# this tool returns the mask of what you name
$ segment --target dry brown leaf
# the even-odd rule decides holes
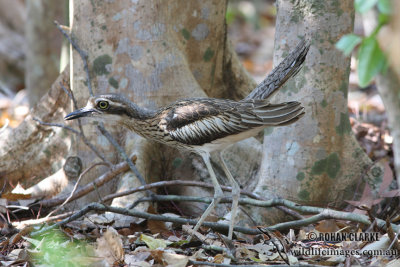
[[[153,259],[154,259],[156,263],[163,264],[163,255],[164,251],[163,250],[153,249],[151,250],[150,251],[151,255]]]
[[[214,260],[212,261],[215,263],[223,263],[224,261],[224,255],[222,254],[218,254],[214,256]]]
[[[151,233],[153,234],[166,232],[168,231],[167,227],[166,227],[164,222],[160,221],[148,220],[147,222],[147,226]]]
[[[125,236],[133,235],[135,232],[131,230],[133,229],[127,228],[121,228],[123,229],[119,229],[118,232],[120,235]]]
[[[8,200],[11,201],[24,200],[29,199],[31,198],[31,194],[27,194],[13,193],[9,193],[11,192],[2,194],[2,196],[3,198]]]
[[[164,222],[160,221],[150,220],[147,221],[147,226],[151,233],[153,234],[160,233],[168,231],[167,227],[166,227]],[[150,205],[147,210],[147,212],[153,214],[157,214],[156,210],[155,209],[152,205]]]
[[[26,227],[25,227],[20,231],[16,234],[11,237],[10,240],[10,245],[14,245],[19,242],[22,238],[23,237],[30,234],[33,230],[34,229],[33,226],[28,226]]]
[[[123,244],[121,238],[116,230],[112,227],[108,227],[106,232],[104,233],[102,237],[98,238],[97,241],[96,254],[100,257],[104,258],[110,265],[112,265],[117,262],[118,263],[124,263],[124,255]]]
[[[335,232],[339,230],[339,229],[335,221],[336,220],[330,219],[328,220],[324,220],[318,223],[315,228],[317,230],[320,232]]]

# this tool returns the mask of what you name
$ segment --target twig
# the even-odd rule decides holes
[[[104,201],[106,201],[123,196],[150,189],[155,188],[161,187],[178,186],[194,186],[208,188],[214,189],[211,184],[197,181],[174,180],[172,181],[165,181],[157,182],[134,188],[121,192],[111,194],[103,198]],[[288,207],[277,206],[277,208],[284,208],[283,211],[289,214],[298,219],[304,219],[304,217],[298,213],[294,211],[287,208]],[[258,200],[266,200],[261,197],[251,192],[244,190],[240,190],[241,194]],[[231,187],[225,186],[221,186],[223,191],[232,191]],[[138,204],[140,203],[135,203]]]
[[[91,146],[88,147],[103,161],[108,163],[108,165],[111,165],[111,162],[108,161],[104,155],[97,151],[97,149],[92,145],[91,144],[86,137],[82,126],[81,118],[77,118],[78,123],[78,127],[79,129],[81,134],[81,138],[83,139],[85,143],[90,143]],[[73,103],[74,109],[78,109],[78,107],[76,99],[73,92],[69,86],[69,90],[66,89],[63,85],[64,84],[60,84],[62,89],[64,90],[72,101]]]
[[[72,212],[69,212],[53,216],[49,217],[42,218],[38,219],[27,220],[19,222],[14,222],[11,224],[15,227],[18,227],[25,226],[42,224],[48,222],[63,219],[68,217],[74,214],[74,212],[70,211]]]
[[[63,124],[51,123],[44,122],[39,119],[34,117],[35,118],[31,118],[39,123],[39,124],[47,126],[56,127],[60,127],[62,128],[70,131],[77,135],[80,139],[81,138],[84,143],[101,159],[109,165],[111,165],[111,163],[90,143],[84,135],[83,132],[80,132],[74,129],[73,128]]]
[[[122,156],[127,163],[128,163],[129,167],[139,180],[143,186],[146,184],[145,180],[125,152],[103,126],[102,122],[101,124],[97,126],[100,131],[110,142],[117,150]],[[80,48],[76,42],[69,35],[60,25],[57,21],[54,21],[57,27],[60,31],[68,40],[71,44],[74,49],[78,52],[83,62],[86,74],[88,87],[90,96],[94,95],[91,85],[91,81],[90,74],[87,61],[88,57],[88,54]],[[73,100],[75,109],[77,109],[76,101],[71,90],[70,96]],[[148,195],[152,196],[153,192],[147,190]],[[80,125],[81,133],[84,138],[84,134],[81,125]],[[102,158],[103,161],[107,161]],[[80,124],[80,120],[79,123]]]
[[[282,230],[290,228],[296,228],[318,222],[325,219],[335,219],[359,222],[369,226],[371,223],[367,216],[348,212],[343,212],[334,210],[308,206],[301,206],[288,200],[280,199],[274,199],[267,201],[261,201],[250,199],[240,199],[238,203],[266,207],[271,207],[279,205],[283,205],[293,209],[308,213],[314,213],[321,212],[318,214],[310,217],[306,219],[282,223],[267,227],[267,229],[271,231],[276,230]],[[151,214],[139,211],[133,209],[131,210],[117,207],[107,206],[98,203],[94,203],[87,206],[70,217],[52,226],[46,228],[41,232],[49,230],[79,218],[92,210],[101,211],[107,211],[130,216],[159,221],[167,221],[180,224],[186,224],[195,225],[197,220]],[[168,197],[168,202],[173,197],[175,201],[193,201],[209,203],[213,200],[210,198],[188,197],[176,196],[159,196],[155,195],[154,199]],[[227,231],[229,227],[227,224],[223,224],[210,222],[205,222],[203,225],[217,231]],[[240,232],[253,235],[258,234],[260,230],[241,227],[234,227],[234,231]],[[385,227],[386,222],[378,218],[377,223],[379,227]],[[398,233],[400,230],[400,225],[390,224],[393,229]],[[231,199],[223,198],[220,203],[227,203],[231,201]],[[122,163],[126,166],[126,171],[128,168],[126,162]]]
[[[318,222],[325,219],[331,219],[346,220],[361,223],[367,225],[372,224],[368,217],[364,215],[322,208],[309,206],[303,206],[288,200],[282,199],[274,199],[263,201],[246,198],[239,199],[239,204],[246,205],[251,205],[259,207],[266,207],[285,206],[296,211],[309,214],[318,214],[305,219],[304,219],[281,223],[268,227],[269,230],[281,230],[299,227]],[[212,198],[170,195],[166,196],[156,195],[151,198],[143,198],[143,201],[183,201],[192,202],[211,203]],[[377,218],[377,225],[381,228],[385,228],[386,221]],[[220,203],[231,203],[231,198],[222,198]],[[392,228],[397,232],[400,231],[400,225],[391,224]]]
[[[144,191],[150,189],[161,187],[180,186],[193,186],[209,188],[213,188],[212,184],[202,182],[194,181],[176,180],[172,180],[174,181],[162,181],[149,184],[130,189],[125,191],[112,194],[108,195],[104,198],[105,201],[131,194],[138,192]],[[241,190],[241,194],[244,195],[254,198],[254,199],[258,199],[258,196],[250,192],[243,190]],[[222,190],[225,191],[231,191],[231,187],[225,186],[221,186]]]
[[[278,253],[282,259],[286,264],[290,265],[290,263],[287,254],[286,248],[285,246],[279,238],[275,237],[275,235],[267,228],[261,229],[263,228],[259,228],[260,232],[261,232],[269,237],[270,240],[275,247]],[[275,241],[274,238],[278,239],[278,240],[280,243],[285,254],[285,257],[283,257],[283,254],[282,254],[278,245]]]
[[[63,206],[69,202],[74,195],[75,191],[76,191],[79,184],[83,176],[93,168],[96,166],[102,165],[109,166],[107,163],[103,162],[99,162],[93,164],[82,172],[75,183],[74,187],[69,196],[63,203],[54,210],[49,213],[46,217],[47,218],[48,218],[53,214],[62,208]]]
[[[79,211],[75,213],[70,217],[63,220],[53,225],[46,227],[39,231],[32,233],[32,237],[43,233],[47,231],[75,220],[81,217],[91,211],[110,212],[136,217],[142,218],[150,220],[161,221],[166,221],[175,223],[180,224],[185,224],[196,225],[198,220],[190,219],[183,219],[185,218],[167,216],[152,214],[145,212],[117,207],[108,206],[101,204],[97,203],[93,203],[88,205]],[[203,225],[217,231],[228,231],[230,225],[225,224],[210,222],[204,222]],[[259,234],[259,230],[242,227],[234,227],[234,230],[241,233],[254,235]]]
[[[128,165],[131,170],[136,176],[141,183],[142,185],[146,185],[146,181],[145,180],[131,160],[126,153],[122,148],[111,135],[104,127],[102,122],[97,127],[99,130],[109,141],[117,150],[121,155]],[[147,189],[148,195],[150,195],[155,194]]]
[[[83,62],[85,72],[86,72],[88,88],[89,90],[90,96],[93,96],[93,92],[91,84],[91,82],[88,65],[87,60],[88,56],[86,52],[80,49],[76,42],[73,39],[68,33],[64,30],[58,22],[59,21],[54,21],[54,22],[56,26],[59,30],[67,39],[72,46],[79,54]]]
[[[396,252],[399,253],[400,251],[400,246],[398,242],[398,232],[395,234],[391,226],[389,219],[387,217],[386,222],[386,226],[389,239],[390,237],[391,243],[389,249],[393,246],[394,249],[398,251]]]
[[[32,119],[40,124],[45,126],[58,127],[68,130],[72,132],[80,137],[81,137],[81,133],[73,128],[63,124],[54,123],[50,123],[44,122],[39,119],[35,117],[32,118]]]
[[[81,188],[76,191],[74,195],[70,198],[70,202],[81,197],[94,190],[94,186],[99,187],[116,177],[116,176],[129,170],[129,166],[125,161],[116,165],[111,165],[110,170],[103,174],[91,183],[87,184]],[[50,199],[43,200],[37,203],[32,204],[31,206],[41,204],[45,207],[52,207],[58,205],[64,202],[68,197],[63,195],[62,197]]]

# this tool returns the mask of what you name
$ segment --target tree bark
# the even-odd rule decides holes
[[[64,22],[67,8],[67,0],[58,1],[48,0],[38,0],[34,1],[26,1],[27,9],[27,19],[25,32],[27,45],[26,50],[26,72],[25,76],[30,108],[36,105],[60,73],[60,62],[62,37],[58,30],[54,24],[54,20]]]
[[[295,79],[291,79],[271,102],[300,101],[305,107],[306,115],[296,123],[286,127],[265,130],[263,147],[264,151],[260,172],[261,177],[255,190],[258,194],[269,197],[278,196],[309,205],[339,207],[345,205],[344,201],[355,198],[356,189],[362,189],[362,179],[379,179],[383,173],[379,166],[372,167],[371,161],[363,151],[355,139],[349,122],[347,104],[347,95],[350,64],[350,59],[345,57],[334,46],[343,34],[349,33],[353,31],[354,13],[353,0],[339,1],[300,1],[278,0],[277,5],[278,11],[277,16],[274,63],[278,63],[284,56],[286,51],[295,46],[299,36],[309,35],[312,44],[304,66]],[[274,217],[267,212],[258,212],[257,220],[263,221],[265,217]],[[366,171],[373,176],[365,175]]]

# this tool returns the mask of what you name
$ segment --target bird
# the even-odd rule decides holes
[[[310,46],[309,42],[304,38],[271,72],[245,99],[237,101],[229,99],[207,98],[191,98],[179,100],[168,105],[154,110],[140,107],[123,95],[117,94],[102,94],[93,96],[88,99],[87,105],[68,114],[64,119],[71,120],[83,117],[89,117],[109,123],[118,127],[123,127],[135,132],[142,137],[173,147],[196,153],[202,158],[209,173],[214,189],[213,199],[193,229],[193,233],[197,232],[199,228],[223,197],[223,193],[210,161],[210,156],[212,152],[216,151],[224,172],[232,188],[232,197],[231,218],[229,224],[228,239],[232,240],[233,233],[240,195],[240,187],[231,174],[222,156],[222,151],[229,146],[241,140],[254,136],[267,127],[282,126],[292,124],[301,118],[306,113],[300,102],[294,101],[274,104],[269,101],[273,94],[277,92],[287,80],[297,74],[304,62]],[[187,240],[191,240],[191,234]]]

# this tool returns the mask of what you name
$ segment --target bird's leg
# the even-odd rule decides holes
[[[218,153],[220,161],[221,161],[223,170],[224,170],[225,174],[229,180],[230,183],[232,188],[232,199],[231,214],[230,225],[228,234],[228,238],[232,240],[233,231],[235,220],[237,214],[239,198],[240,198],[240,189],[239,185],[233,177],[228,168],[222,156],[222,151]]]
[[[213,182],[214,192],[214,196],[212,201],[199,220],[193,230],[194,233],[198,231],[199,228],[208,216],[215,208],[215,207],[220,201],[223,196],[223,192],[219,184],[213,169],[211,165],[210,158],[210,154],[208,153],[201,154],[201,155],[205,163],[211,178],[212,184]],[[192,237],[191,235],[188,239],[188,241],[190,241]]]

